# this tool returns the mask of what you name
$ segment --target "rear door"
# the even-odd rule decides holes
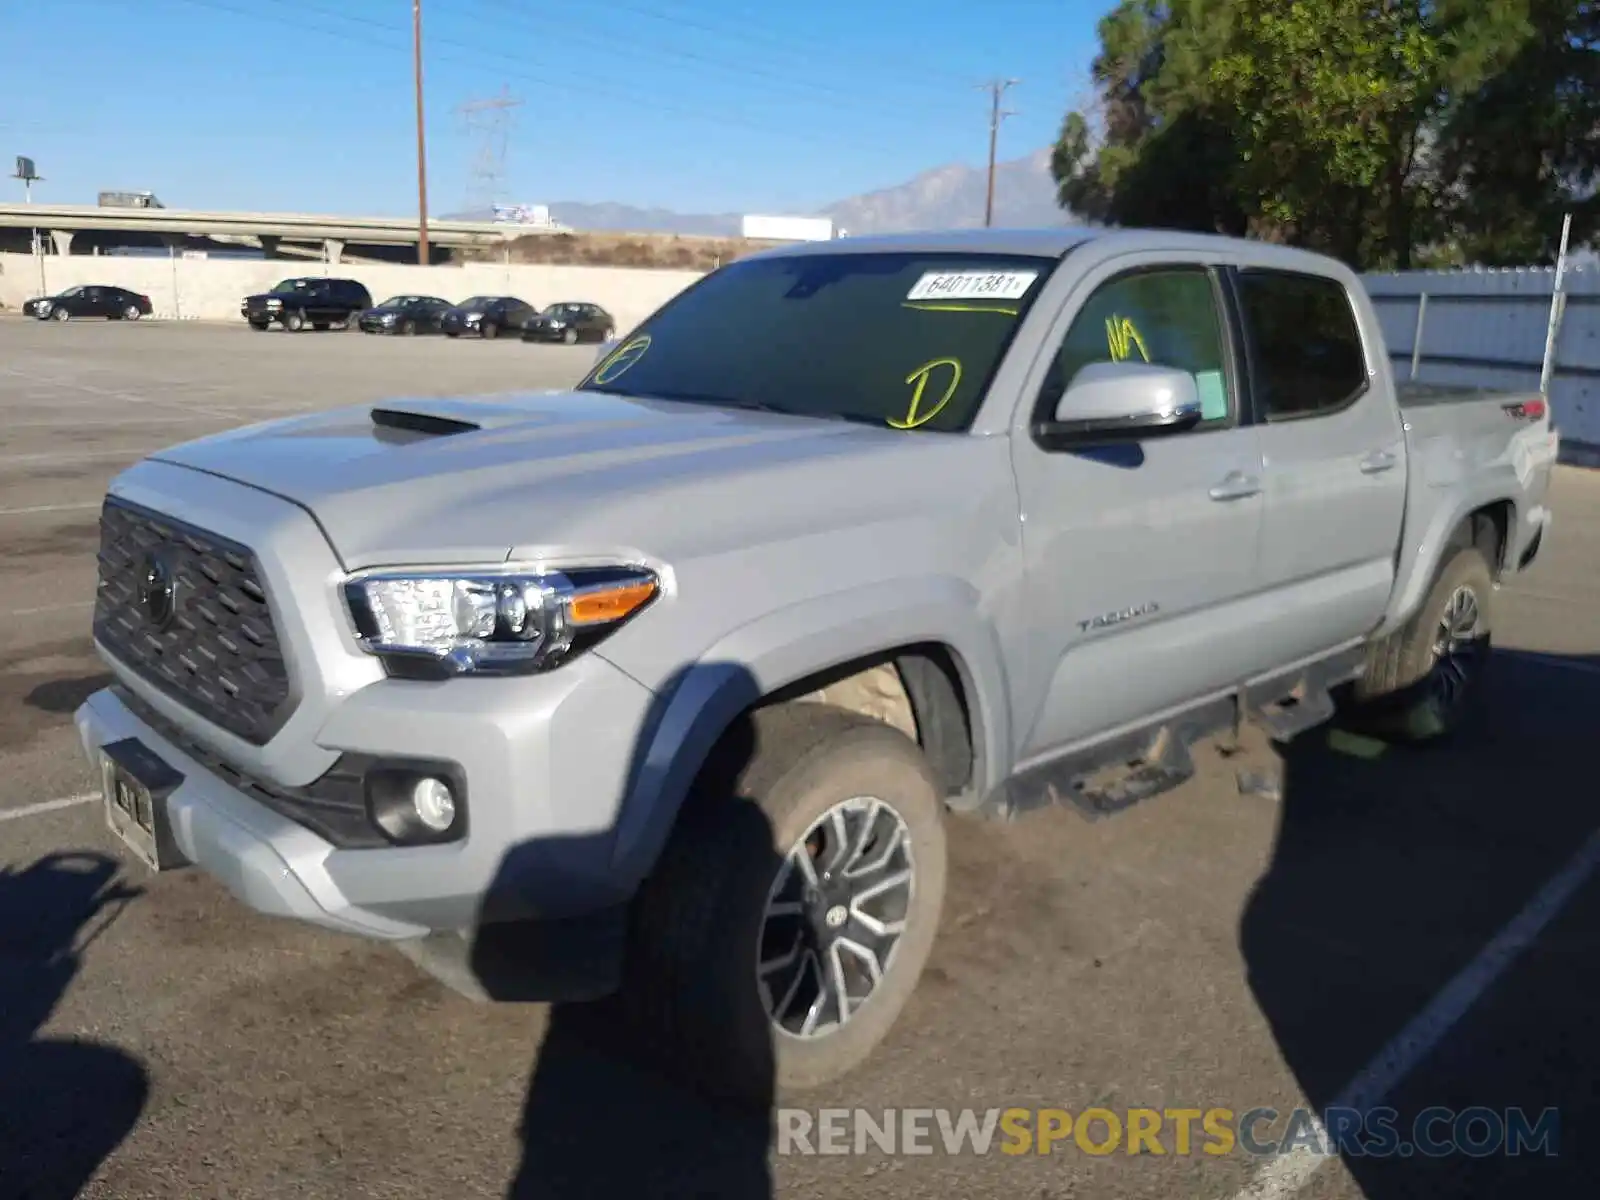
[[[1029,424],[1048,417],[1075,374],[1089,363],[1140,359],[1193,373],[1206,417],[1195,429],[1117,444],[1047,447],[1024,430],[1013,438],[1028,583],[1030,669],[1036,672],[1019,711],[1022,759],[1038,759],[1209,695],[1259,670],[1254,638],[1257,545],[1263,511],[1259,433],[1247,421],[1221,271],[1204,261],[1164,261],[1141,255],[1107,262],[1086,279],[1087,298],[1060,313],[1050,336],[1056,348],[1040,394],[1028,398]]]
[[[1264,453],[1266,505],[1261,542],[1260,579],[1274,601],[1264,634],[1282,648],[1287,660],[1314,655],[1364,636],[1383,618],[1394,583],[1405,504],[1406,468],[1404,432],[1378,341],[1364,336],[1351,295],[1337,278],[1274,269],[1247,268],[1236,273],[1237,293],[1245,332],[1251,389]]]

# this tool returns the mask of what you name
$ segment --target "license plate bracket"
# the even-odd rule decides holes
[[[101,789],[108,828],[152,871],[159,872],[187,864],[173,838],[166,802],[185,777],[136,738],[126,738],[100,746]]]

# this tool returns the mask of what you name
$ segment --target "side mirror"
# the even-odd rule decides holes
[[[1204,413],[1194,375],[1181,370],[1140,362],[1096,362],[1081,368],[1057,403],[1053,420],[1042,422],[1037,432],[1046,439],[1064,442],[1137,438],[1186,430],[1201,422]]]

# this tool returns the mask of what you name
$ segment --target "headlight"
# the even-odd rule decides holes
[[[385,324],[394,324],[398,316],[395,313],[389,312],[380,315],[379,320]]]
[[[280,308],[282,305],[282,301],[278,299],[268,299],[266,302],[266,308]]]
[[[477,311],[466,313],[464,319],[468,322],[472,322],[479,321],[483,314]]]
[[[392,674],[434,677],[462,674],[521,674],[551,669],[607,637],[660,594],[659,577],[649,570],[631,565],[546,571],[506,568],[418,573],[386,572],[358,576],[345,583],[345,596],[363,649],[382,658]]]
[[[563,320],[551,318],[545,322],[550,329],[557,330],[564,328],[566,323]]]

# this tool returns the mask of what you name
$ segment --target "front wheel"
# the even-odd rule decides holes
[[[830,706],[803,702],[759,711],[729,737],[753,739],[731,787],[702,780],[686,805],[657,867],[635,901],[622,1002],[649,1052],[687,1083],[710,1095],[768,1105],[781,1089],[813,1087],[841,1076],[861,1063],[889,1032],[916,986],[937,933],[947,874],[940,791],[919,747],[895,728]]]
[[[481,337],[487,340],[494,340],[498,335],[499,329],[495,323],[490,321],[482,321],[480,328]]]
[[[285,313],[282,319],[283,327],[289,332],[298,332],[304,329],[306,322],[303,314],[296,311]]]
[[[1370,649],[1367,670],[1354,689],[1364,717],[1379,731],[1407,742],[1434,741],[1455,732],[1470,719],[1481,697],[1482,680],[1491,650],[1493,583],[1492,569],[1482,551],[1474,546],[1462,546],[1444,564],[1420,609],[1407,625]]]
[[[569,328],[563,332],[562,339],[563,343],[567,345],[574,345],[578,340],[578,333],[576,329]]]
[[[64,322],[70,319],[70,314],[65,307],[56,307],[51,314],[51,319],[62,322]]]
[[[414,321],[410,319],[406,319],[401,324],[399,328],[400,334],[404,336],[414,336],[416,333],[416,325]]]

